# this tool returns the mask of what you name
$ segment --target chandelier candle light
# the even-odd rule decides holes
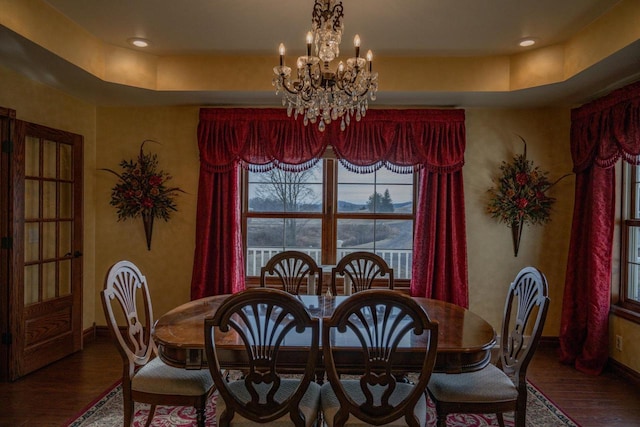
[[[331,62],[339,56],[339,47],[344,27],[342,21],[344,15],[342,1],[328,0],[315,0],[312,15],[312,30],[306,36],[306,55],[298,57],[296,65],[298,78],[291,77],[291,68],[285,65],[285,48],[283,43],[279,45],[280,65],[273,68],[275,76],[273,80],[277,95],[282,94],[282,104],[287,107],[287,114],[297,119],[298,115],[303,115],[304,124],[319,122],[318,129],[324,132],[326,125],[341,118],[341,130],[345,130],[354,115],[357,122],[366,114],[369,98],[374,102],[378,88],[377,73],[372,72],[372,51],[368,51],[365,58],[360,58],[360,38],[357,34],[354,38],[355,56],[346,60],[346,64],[340,61],[335,70],[330,69]],[[312,44],[315,44],[315,56],[311,55]]]

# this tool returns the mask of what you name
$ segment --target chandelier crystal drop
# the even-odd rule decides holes
[[[298,57],[296,64],[296,76],[292,76],[292,69],[284,64],[285,48],[283,44],[279,45],[280,65],[273,68],[275,76],[272,83],[276,90],[276,95],[282,94],[282,104],[287,107],[288,117],[302,115],[305,126],[310,122],[318,125],[319,131],[325,131],[326,125],[341,118],[341,130],[345,130],[354,115],[357,122],[366,114],[369,99],[375,101],[378,88],[377,73],[372,72],[372,53],[370,49],[365,58],[360,57],[360,39],[357,34],[354,38],[355,56],[333,67],[330,63],[340,55],[339,47],[344,27],[342,21],[344,14],[342,1],[330,0],[315,0],[312,15],[312,27],[306,38],[306,55]],[[315,48],[315,56],[311,54],[312,43]]]

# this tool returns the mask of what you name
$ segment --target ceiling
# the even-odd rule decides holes
[[[354,33],[360,34],[363,50],[372,49],[375,56],[396,57],[465,57],[515,54],[523,50],[517,42],[524,37],[534,37],[537,41],[536,48],[564,42],[600,17],[620,1],[613,0],[344,0],[344,34],[341,49],[343,53],[349,52]],[[45,0],[48,4],[106,44],[128,48],[127,38],[140,37],[151,40],[151,46],[144,51],[157,56],[195,54],[272,55],[276,66],[278,44],[283,41],[292,55],[302,54],[304,37],[310,26],[312,0],[290,0],[134,0],[89,1],[85,0]],[[153,91],[106,82],[88,73],[5,27],[0,25],[0,62],[34,79],[59,88],[72,95],[99,105],[279,105],[279,98],[272,92]],[[470,93],[460,92],[386,92],[382,84],[376,101],[378,105],[471,106],[526,106],[579,103],[639,78],[640,43],[636,42],[564,82],[519,91]],[[256,70],[265,73],[265,79],[271,80],[271,69]]]

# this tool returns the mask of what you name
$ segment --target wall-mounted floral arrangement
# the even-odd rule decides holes
[[[120,179],[112,189],[110,204],[117,209],[118,221],[141,217],[143,221],[148,251],[150,249],[154,217],[168,220],[172,211],[178,211],[175,199],[177,192],[185,192],[177,187],[168,187],[167,182],[172,179],[171,175],[164,171],[158,169],[158,163],[157,154],[144,153],[144,145],[148,142],[157,142],[152,140],[144,140],[141,145],[137,160],[124,160],[119,163],[123,171],[119,173],[111,169],[105,168],[101,169],[116,175]]]
[[[549,221],[552,206],[556,199],[545,194],[551,187],[570,174],[566,174],[552,182],[548,178],[548,172],[543,171],[530,160],[526,159],[526,141],[520,137],[524,144],[524,154],[515,155],[510,162],[503,161],[500,167],[501,175],[497,181],[497,185],[489,189],[490,199],[487,210],[491,215],[511,228],[514,247],[514,256],[517,256],[523,225],[528,224],[543,224]]]

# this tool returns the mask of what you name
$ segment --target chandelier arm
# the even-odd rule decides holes
[[[331,71],[330,63],[339,56],[339,47],[344,28],[342,21],[344,10],[341,0],[315,0],[312,15],[312,29],[307,35],[307,55],[298,57],[297,64],[297,80],[292,79],[291,68],[284,66],[284,45],[279,45],[280,67],[273,67],[276,75],[273,79],[273,84],[276,88],[276,94],[282,94],[282,104],[287,107],[287,115],[296,119],[300,114],[305,124],[318,122],[319,131],[324,131],[326,125],[341,118],[340,129],[344,131],[354,115],[357,122],[365,115],[368,108],[368,96],[374,102],[378,88],[377,73],[372,73],[371,61],[372,55],[369,50],[366,60],[358,55],[360,44],[359,36],[355,38],[356,56],[348,59],[344,65],[341,61],[336,71]],[[315,56],[311,55],[311,42],[315,40]]]

